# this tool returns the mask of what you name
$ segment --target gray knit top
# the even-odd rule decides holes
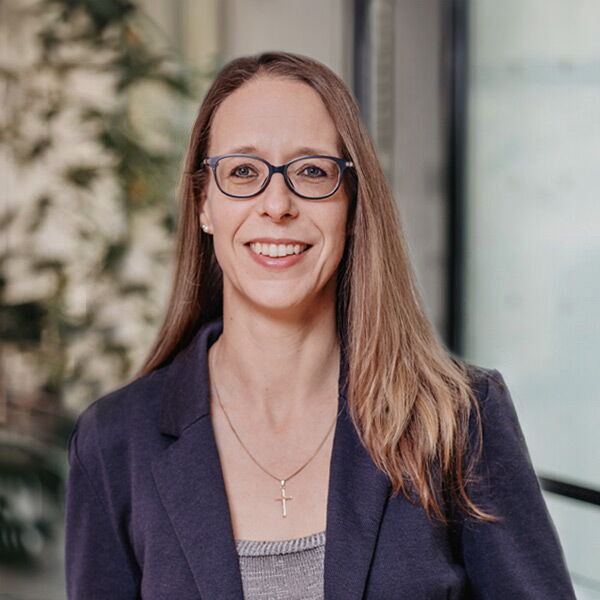
[[[325,530],[304,537],[287,540],[267,541],[246,540],[238,539],[236,543],[242,579],[245,600],[324,600],[323,583],[323,567],[325,543]]]

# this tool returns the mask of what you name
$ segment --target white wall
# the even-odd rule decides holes
[[[222,0],[222,12],[223,20],[221,45],[224,61],[238,56],[270,50],[281,50],[308,55],[322,62],[331,68],[348,83],[350,83],[352,64],[352,30],[351,26],[352,2],[348,0],[301,0]]]

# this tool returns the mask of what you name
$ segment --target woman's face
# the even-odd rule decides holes
[[[212,229],[216,258],[223,271],[225,307],[231,309],[245,303],[271,312],[301,313],[335,301],[335,275],[344,251],[349,200],[343,183],[334,195],[322,200],[309,200],[297,196],[287,187],[281,174],[274,173],[267,188],[254,197],[243,199],[230,198],[219,190],[211,173],[201,197],[201,223]],[[208,157],[229,153],[242,153],[258,156],[277,166],[299,156],[317,154],[340,157],[338,134],[333,121],[317,92],[307,84],[289,79],[257,77],[242,86],[225,99],[215,113],[211,129]],[[256,240],[264,244],[278,240],[293,240],[310,246],[303,252],[283,259],[256,255]]]

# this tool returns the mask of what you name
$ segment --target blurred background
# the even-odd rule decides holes
[[[600,366],[600,8],[598,0],[99,0],[0,0],[0,589],[0,599],[64,600],[63,527],[67,439],[77,414],[99,396],[123,384],[141,364],[161,321],[170,285],[178,171],[200,100],[216,71],[235,56],[276,49],[308,54],[336,70],[354,91],[398,203],[428,313],[450,350],[474,363],[500,370],[508,384],[580,599],[600,599],[600,402],[597,374]]]

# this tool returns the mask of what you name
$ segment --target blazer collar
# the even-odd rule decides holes
[[[179,354],[169,366],[160,424],[162,433],[178,438],[152,464],[153,475],[161,498],[193,575],[201,598],[211,598],[243,600],[243,588],[227,496],[216,443],[209,413],[209,393],[207,359],[207,349],[220,335],[223,326],[221,319],[205,324],[185,351]],[[374,464],[360,441],[347,409],[346,395],[347,369],[344,346],[342,342],[338,402],[340,409],[335,429],[330,467],[324,567],[324,600],[359,600],[363,596],[376,544],[380,524],[390,492],[389,480]]]
[[[208,369],[208,348],[215,342],[222,332],[223,326],[223,319],[217,319],[204,324],[198,331],[189,345],[175,357],[165,369],[166,383],[162,400],[159,427],[161,433],[175,437],[179,437],[186,428],[199,419],[209,414],[210,410],[209,374]]]

